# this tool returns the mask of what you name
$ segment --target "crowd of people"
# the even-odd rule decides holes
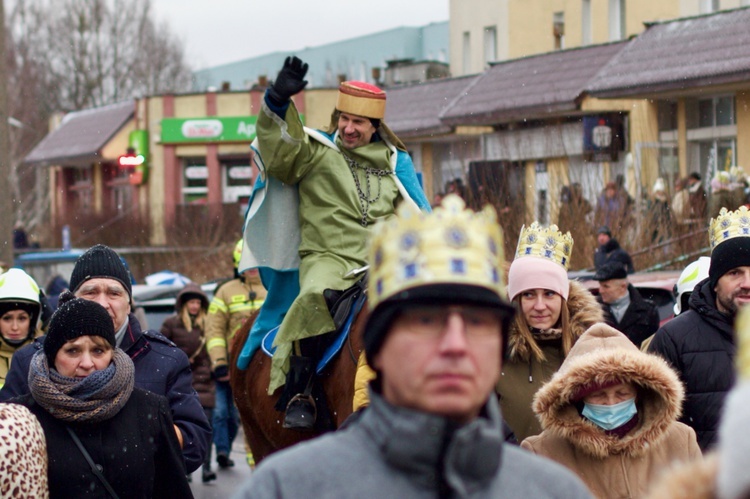
[[[304,129],[291,98],[305,87],[306,63],[290,57],[266,94],[258,124],[257,161],[268,166],[262,199],[280,209],[276,181],[296,186],[295,204],[285,207],[301,229],[295,237],[285,233],[278,246],[251,238],[265,212],[251,202],[253,216],[233,254],[235,276],[218,285],[211,301],[198,285],[188,284],[177,296],[174,314],[157,330],[143,330],[134,314],[131,278],[116,251],[98,243],[78,259],[54,314],[43,327],[40,288],[19,268],[0,273],[0,402],[0,448],[18,456],[0,468],[0,486],[30,497],[192,497],[189,475],[201,465],[204,484],[218,479],[212,468],[212,445],[220,469],[235,465],[228,455],[239,424],[229,380],[232,348],[241,348],[239,370],[258,348],[258,334],[277,333],[269,393],[281,393],[278,422],[291,432],[316,428],[315,367],[331,333],[340,327],[339,307],[362,288],[368,290],[362,352],[349,352],[359,363],[356,411],[342,429],[276,453],[261,463],[234,497],[555,497],[667,497],[679,490],[709,490],[705,497],[749,497],[747,465],[750,359],[750,288],[750,215],[736,188],[731,207],[722,206],[707,224],[712,255],[689,266],[678,281],[677,317],[660,326],[655,307],[628,282],[634,265],[613,234],[632,222],[633,201],[618,181],[606,185],[594,209],[586,206],[579,186],[565,195],[594,215],[599,246],[596,256],[598,298],[567,275],[576,242],[567,227],[534,223],[521,228],[512,261],[506,271],[503,234],[494,207],[468,208],[459,182],[430,210],[401,142],[384,124],[385,92],[363,82],[343,82],[329,131]],[[703,220],[708,204],[700,191],[700,175],[690,175],[669,205],[663,180],[656,183],[651,211],[660,221],[652,241],[669,238],[672,220]],[[232,339],[253,316],[249,343],[235,346]],[[275,267],[275,248],[292,257],[294,266]]]

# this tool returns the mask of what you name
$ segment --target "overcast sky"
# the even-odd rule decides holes
[[[402,26],[419,26],[448,20],[449,0],[376,0],[369,2],[354,2],[350,0],[151,0],[157,19],[168,21],[172,31],[185,42],[188,59],[194,69],[222,64],[272,52],[312,47]]]

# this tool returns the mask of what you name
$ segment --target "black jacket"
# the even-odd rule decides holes
[[[173,427],[168,404],[166,398],[135,388],[125,406],[111,419],[95,423],[66,423],[54,417],[42,407],[28,394],[12,401],[27,407],[39,420],[45,435],[48,458],[48,473],[51,498],[109,498],[107,491],[91,470],[90,466],[66,429],[66,425],[73,429],[95,464],[101,465],[101,472],[120,498],[192,498],[178,441]]]
[[[631,274],[635,272],[632,259],[628,253],[621,247],[616,239],[611,238],[607,243],[598,247],[595,252],[594,257],[594,263],[597,270],[607,263],[615,261],[620,262],[624,265],[628,274]]]
[[[183,454],[187,471],[191,473],[201,465],[211,442],[211,429],[197,395],[192,386],[192,378],[187,356],[169,340],[159,333],[151,330],[142,331],[139,322],[131,312],[128,329],[120,346],[133,361],[135,368],[135,386],[167,397],[174,422],[181,430],[184,440]],[[5,383],[0,393],[0,402],[29,393],[28,374],[32,355],[42,348],[44,337],[36,338],[32,344],[22,348],[15,353]]]
[[[658,330],[649,347],[649,351],[661,355],[678,371],[686,389],[686,396],[680,421],[694,428],[701,448],[704,452],[716,443],[718,426],[725,397],[735,382],[734,362],[736,351],[732,318],[718,311],[714,293],[707,279],[697,285],[689,300],[689,310],[668,322]]]
[[[602,306],[604,313],[604,318],[606,323],[626,335],[639,349],[642,342],[658,330],[660,321],[658,311],[653,302],[644,299],[636,289],[630,284],[628,284],[628,291],[630,298],[630,304],[627,309],[620,322],[618,323],[611,311],[610,305],[603,303],[600,296],[596,298]]]

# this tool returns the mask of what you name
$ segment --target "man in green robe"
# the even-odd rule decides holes
[[[299,274],[300,292],[284,318],[276,337],[269,393],[286,384],[280,403],[286,406],[285,428],[310,429],[315,426],[316,408],[311,393],[316,366],[326,342],[321,336],[336,330],[324,292],[330,289],[329,297],[349,288],[362,276],[357,270],[366,266],[366,251],[370,228],[375,222],[392,217],[399,202],[411,202],[424,210],[430,207],[416,176],[412,162],[403,145],[384,123],[386,96],[382,90],[364,82],[345,82],[341,84],[331,126],[327,132],[304,128],[291,97],[304,89],[307,65],[294,56],[286,60],[276,80],[266,93],[257,125],[258,148],[269,175],[288,185],[297,185],[299,196],[300,265]]]

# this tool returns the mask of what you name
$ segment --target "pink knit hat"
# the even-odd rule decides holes
[[[524,291],[538,288],[551,290],[559,294],[567,301],[569,293],[569,283],[566,270],[560,265],[548,259],[538,257],[529,256],[514,259],[509,270],[507,290],[511,300]]]

